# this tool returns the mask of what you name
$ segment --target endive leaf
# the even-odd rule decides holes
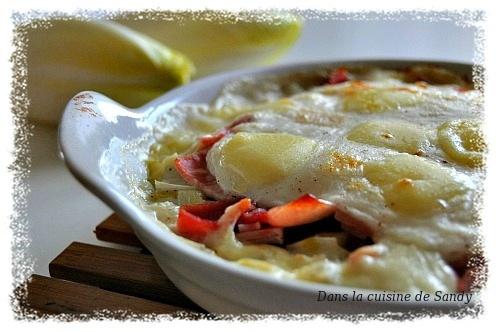
[[[197,69],[196,76],[203,76],[214,72],[270,63],[285,52],[296,41],[300,34],[302,26],[302,19],[295,15],[284,13],[264,13],[260,14],[244,13],[219,13],[207,11],[195,13],[188,12],[172,13],[164,13],[156,17],[149,17],[145,14],[141,20],[134,16],[117,20],[121,23],[150,36],[167,45],[171,45],[189,57],[194,63]]]
[[[129,107],[138,107],[174,87],[187,82],[194,71],[193,65],[184,55],[165,46],[149,37],[113,22],[97,21],[53,20],[48,28],[31,29],[28,34],[28,95],[30,99],[30,108],[29,115],[31,119],[56,124],[65,105],[72,96],[83,90],[93,90],[104,94]]]

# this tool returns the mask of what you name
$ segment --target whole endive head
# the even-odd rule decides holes
[[[152,38],[116,23],[107,21],[85,21],[61,19],[50,21],[42,27],[31,28],[28,33],[28,96],[30,100],[29,117],[34,120],[57,124],[65,105],[72,96],[83,90],[93,90],[104,94],[129,107],[138,107],[174,87],[189,81],[194,71],[194,66],[184,55],[165,46]]]

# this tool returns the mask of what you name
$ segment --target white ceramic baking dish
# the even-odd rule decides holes
[[[427,61],[366,60],[362,61],[341,61],[326,63],[295,64],[229,72],[201,79],[171,91],[138,109],[129,109],[98,93],[92,92],[80,92],[67,105],[60,125],[59,138],[60,148],[69,169],[90,191],[100,198],[128,222],[142,242],[151,252],[162,269],[172,282],[197,304],[211,312],[238,313],[371,313],[393,311],[405,311],[417,309],[456,310],[461,303],[415,302],[394,303],[357,301],[333,302],[317,301],[319,291],[330,293],[374,293],[375,291],[342,287],[291,280],[280,280],[266,274],[236,265],[191,246],[168,231],[130,198],[130,190],[123,182],[123,172],[119,169],[123,163],[123,159],[127,159],[128,171],[138,178],[144,178],[146,174],[143,162],[135,158],[138,149],[146,149],[146,144],[121,153],[112,152],[114,143],[133,140],[145,134],[154,123],[159,113],[167,112],[177,104],[187,102],[210,102],[226,83],[243,77],[285,73],[328,66],[332,67],[353,64],[365,64],[390,68],[399,68],[422,62],[436,64],[470,76],[472,71],[471,64],[448,63]]]

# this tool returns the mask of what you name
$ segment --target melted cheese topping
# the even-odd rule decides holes
[[[374,70],[371,74],[363,73],[370,81],[353,81],[298,91],[280,99],[254,105],[236,97],[237,105],[230,105],[231,95],[225,94],[214,104],[223,106],[206,110],[205,117],[228,121],[247,113],[253,114],[254,121],[240,124],[228,135],[212,147],[207,156],[207,167],[225,192],[250,198],[263,206],[270,207],[286,203],[306,193],[331,201],[352,217],[375,228],[374,246],[361,248],[349,254],[334,237],[313,237],[289,246],[288,250],[270,245],[243,245],[236,240],[232,230],[226,230],[213,237],[208,246],[220,256],[242,265],[281,277],[359,287],[405,291],[455,290],[457,276],[446,262],[462,259],[476,238],[476,211],[473,203],[482,183],[482,160],[485,146],[477,119],[481,113],[481,100],[477,91],[461,92],[453,85],[436,86],[404,83],[391,71]]]
[[[310,156],[317,145],[315,141],[304,137],[280,133],[237,133],[224,143],[220,148],[215,150],[219,155],[211,158],[218,160],[218,167],[212,167],[213,173],[220,183],[224,182],[223,188],[230,192],[239,193],[247,192],[250,188],[261,187],[268,185],[272,186],[277,183],[286,180],[290,174],[295,174],[308,165]]]

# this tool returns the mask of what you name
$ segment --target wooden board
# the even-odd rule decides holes
[[[112,214],[106,219],[97,226],[94,232],[95,232],[97,239],[104,241],[121,244],[139,247],[142,247],[142,244],[139,240],[134,233],[133,229],[126,223],[116,214]]]
[[[185,317],[199,318],[206,316],[206,312],[188,298],[166,277],[153,258],[135,235],[132,229],[114,213],[96,227],[95,232],[97,238],[104,241],[142,248],[141,252],[131,248],[118,249],[76,242],[72,243],[49,264],[50,277],[33,275],[24,287],[17,288],[14,295],[19,298],[21,307],[27,309],[26,313],[45,314],[71,314],[87,318],[92,316],[98,311],[105,309],[106,317],[115,317],[114,312],[121,311],[117,317],[147,314],[179,314]],[[27,290],[26,297],[20,296]],[[103,317],[101,311],[98,317]]]
[[[37,275],[33,275],[27,286],[28,296],[26,302],[27,308],[33,309],[39,314],[92,314],[98,310],[103,310],[116,311],[120,310],[125,311],[130,314],[167,314],[181,311],[185,311],[185,309],[170,305],[108,291],[95,287],[78,283]]]
[[[63,279],[99,287],[106,290],[169,304],[197,311],[203,311],[176,288],[160,269],[152,256],[125,250],[104,247],[74,242],[49,264],[50,275],[56,278]]]

